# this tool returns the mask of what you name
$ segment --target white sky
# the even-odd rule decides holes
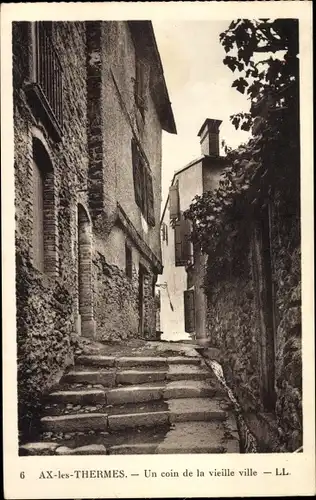
[[[235,147],[248,138],[248,133],[236,130],[229,120],[229,116],[234,113],[249,110],[249,101],[231,85],[237,73],[233,73],[222,63],[226,53],[219,40],[219,34],[228,28],[230,22],[224,21],[169,21],[157,22],[153,21],[153,25],[157,43],[161,58],[178,133],[174,135],[163,132],[162,158],[162,192],[164,205],[174,171],[184,166],[192,160],[200,156],[200,144],[197,134],[202,124],[207,117],[223,120],[220,130],[220,142],[223,138],[231,146]]]

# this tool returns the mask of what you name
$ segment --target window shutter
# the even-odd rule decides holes
[[[183,255],[182,248],[182,239],[181,224],[180,220],[175,223],[174,229],[175,247],[175,265],[178,266],[182,266],[186,263],[183,262],[182,253]]]
[[[170,186],[169,191],[169,201],[170,219],[179,219],[180,206],[179,193],[178,184]]]
[[[141,207],[142,205],[142,176],[140,156],[135,140],[132,140],[132,156],[133,170],[134,190],[135,196],[135,200],[138,206]]]
[[[191,236],[191,221],[188,219],[182,219],[180,222],[181,229],[182,249],[182,260],[187,264],[191,263],[193,255],[192,248],[192,243],[190,238]]]
[[[184,313],[185,319],[185,332],[190,333],[196,332],[195,331],[195,306],[194,293],[194,289],[189,289],[191,290],[185,290],[184,293]]]
[[[126,275],[130,278],[132,278],[132,251],[130,247],[126,244],[125,245],[125,261]]]
[[[175,266],[183,266],[187,265],[191,263],[193,257],[191,237],[191,221],[187,219],[181,218],[174,224],[175,238]]]
[[[166,241],[167,246],[168,244],[168,225],[166,223],[162,223],[162,237],[163,241]]]
[[[152,226],[155,226],[155,221],[154,204],[153,183],[152,177],[147,170],[145,168],[146,180],[147,204],[147,216],[148,224]]]

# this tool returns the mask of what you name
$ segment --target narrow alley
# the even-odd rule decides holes
[[[154,25],[151,20],[130,20],[32,21],[12,23],[14,159],[15,217],[15,285],[17,372],[17,445],[20,455],[83,455],[208,453],[213,454],[275,453],[303,451],[301,293],[299,61],[297,19],[169,22]],[[185,57],[169,59],[170,47]],[[261,55],[262,74],[257,71],[257,51]],[[266,56],[270,51],[279,53],[273,61]],[[236,79],[235,68],[243,75]],[[234,46],[242,46],[237,56]]]

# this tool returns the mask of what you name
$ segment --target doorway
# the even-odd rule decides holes
[[[138,294],[139,316],[139,333],[142,338],[144,337],[144,321],[145,313],[144,309],[145,287],[145,282],[146,270],[140,263],[139,268],[139,287]]]
[[[254,227],[252,253],[253,259],[253,269],[257,300],[259,327],[260,337],[258,340],[258,352],[260,383],[261,397],[263,405],[267,411],[274,411],[276,399],[275,386],[275,325],[274,292],[272,275],[271,242],[270,232],[271,224],[271,209],[269,205],[256,217]]]

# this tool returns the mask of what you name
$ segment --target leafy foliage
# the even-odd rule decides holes
[[[203,251],[212,256],[212,268],[213,276],[221,272],[221,267],[240,259],[245,249],[245,239],[249,234],[252,218],[260,215],[260,210],[272,201],[277,208],[291,214],[299,212],[299,71],[298,50],[298,21],[293,19],[261,20],[256,21],[239,19],[232,22],[227,30],[220,35],[220,40],[227,54],[223,61],[233,72],[237,71],[241,74],[234,81],[232,85],[238,91],[247,95],[250,101],[250,113],[241,113],[231,116],[231,120],[236,129],[251,130],[252,136],[248,142],[233,150],[226,147],[227,164],[217,189],[196,197],[185,215],[193,221],[194,232],[193,239],[201,245]]]

